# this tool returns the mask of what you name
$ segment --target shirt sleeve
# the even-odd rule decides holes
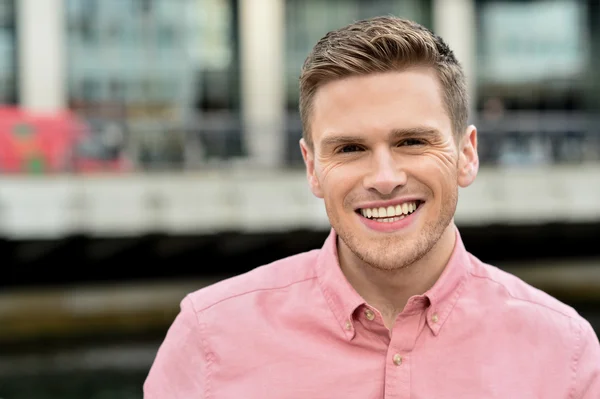
[[[577,348],[577,352],[574,361],[575,380],[574,393],[569,397],[579,399],[596,399],[600,398],[600,344],[598,338],[589,322],[584,320],[581,325]]]
[[[200,328],[197,317],[190,299],[186,296],[180,304],[180,311],[170,327],[159,349],[143,386],[143,399],[184,399],[194,398],[201,399],[205,397],[204,390],[207,367]]]

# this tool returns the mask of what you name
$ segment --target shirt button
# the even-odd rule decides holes
[[[374,320],[375,316],[374,312],[370,309],[368,309],[365,311],[365,315],[367,319],[371,321]]]
[[[400,354],[395,354],[393,357],[393,361],[396,366],[400,366],[402,363],[402,356],[398,355]]]
[[[432,321],[435,323],[437,323],[439,321],[439,317],[437,313],[434,313],[432,317]]]
[[[351,325],[350,321],[346,321],[345,324],[345,329],[349,331],[352,329],[352,325]]]

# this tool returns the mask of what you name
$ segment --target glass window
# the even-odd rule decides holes
[[[186,17],[190,4],[197,4],[195,0],[67,0],[67,26],[69,85],[68,90],[70,102],[76,109],[85,113],[97,110],[99,105],[119,103],[125,110],[136,109],[138,117],[152,118],[157,108],[167,111],[193,105],[193,96],[189,89],[193,82],[198,60],[193,57],[192,51],[197,43],[197,38],[193,35],[198,26],[190,26]],[[161,90],[165,81],[171,82],[167,91]]]
[[[122,122],[130,134],[133,156],[138,159],[141,153],[152,152],[155,162],[160,162],[161,145],[174,140],[186,140],[182,137],[166,137],[173,132],[187,132],[197,114],[218,109],[235,109],[237,90],[231,78],[236,73],[232,23],[234,19],[230,0],[65,0],[66,8],[68,96],[70,107],[82,116],[90,119]]]
[[[587,2],[582,0],[550,0],[508,1],[478,0],[478,90],[479,108],[501,101],[506,109],[529,109],[536,110],[553,109],[568,110],[585,108],[583,101],[588,86],[587,75],[590,70],[591,43],[588,16]]]
[[[14,0],[0,0],[0,105],[12,105],[17,103],[17,71],[16,48],[15,5]]]
[[[239,92],[238,63],[236,13],[237,1],[231,0],[204,0],[199,14],[201,43],[198,50],[199,56],[202,61],[199,79],[201,90],[198,107],[205,110],[224,111],[237,111],[240,105]]]
[[[590,117],[600,108],[600,77],[596,65],[600,55],[598,43],[600,36],[600,3],[596,0],[476,0],[478,22],[477,107],[480,115],[479,126],[481,134],[480,156],[483,163],[518,164],[533,164],[563,162],[578,163],[597,158],[597,145],[586,145],[598,141],[597,131]]]

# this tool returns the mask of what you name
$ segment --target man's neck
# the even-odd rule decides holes
[[[423,294],[433,286],[439,278],[446,266],[454,248],[456,238],[454,224],[451,223],[431,250],[423,257],[416,262],[403,268],[393,271],[381,270],[361,262],[343,262],[340,258],[341,268],[346,278],[356,291],[367,303],[380,311],[387,327],[391,329],[398,314],[401,313],[409,299],[413,296]]]

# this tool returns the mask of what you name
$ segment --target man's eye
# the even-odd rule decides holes
[[[405,139],[407,140],[403,140],[397,144],[399,145],[397,146],[410,146],[421,145],[425,144],[423,140],[417,139]]]
[[[350,153],[354,152],[361,151],[361,147],[360,147],[357,145],[347,145],[340,147],[338,151],[340,153]]]

